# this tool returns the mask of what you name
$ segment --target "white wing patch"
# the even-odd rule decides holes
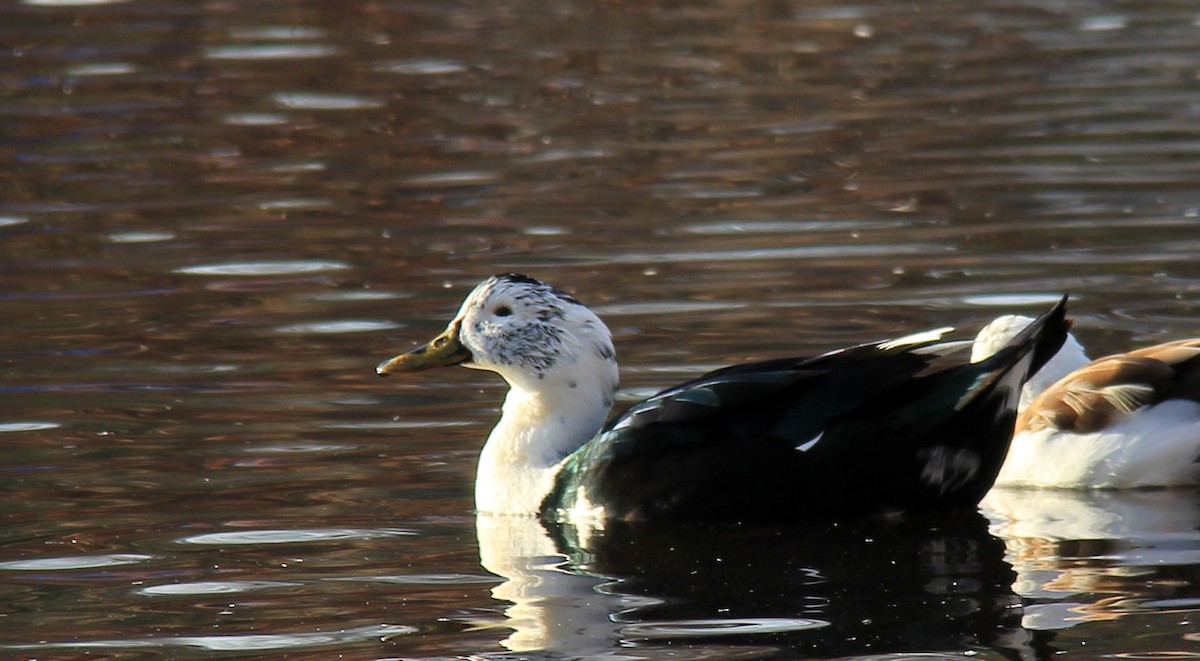
[[[795,450],[802,452],[806,452],[816,445],[822,438],[824,434],[824,430],[823,430],[812,438],[795,446]]]
[[[981,465],[981,458],[974,452],[964,448],[956,449],[943,446],[935,446],[921,451],[917,456],[926,462],[920,477],[927,484],[938,488],[940,494],[945,494],[966,485],[977,473]]]
[[[1022,331],[1034,322],[1034,318],[1016,315],[1004,315],[995,319],[979,331],[973,344],[971,362],[976,363],[986,359],[994,354],[1009,343]]]
[[[911,350],[911,353],[919,355],[927,355],[931,354],[940,355],[948,355],[972,345],[972,340],[960,340],[956,341],[948,341],[917,348]]]
[[[915,344],[931,342],[939,340],[948,333],[955,329],[952,327],[941,327],[915,333],[898,338],[882,342],[877,345],[880,349],[889,350]]]

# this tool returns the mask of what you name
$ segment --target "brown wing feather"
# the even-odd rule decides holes
[[[1132,354],[1161,361],[1171,366],[1175,372],[1175,380],[1170,390],[1164,394],[1163,399],[1185,399],[1200,402],[1200,338],[1192,338],[1149,347],[1132,352]]]
[[[1120,354],[1099,359],[1075,371],[1052,386],[1034,400],[1018,419],[1017,429],[1034,431],[1050,426],[1061,430],[1082,433],[1097,431],[1107,426],[1121,413],[1127,413],[1142,407],[1158,403],[1172,390],[1177,378],[1174,366],[1157,359],[1129,354]]]

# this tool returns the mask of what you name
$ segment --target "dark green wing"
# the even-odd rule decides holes
[[[810,358],[783,359],[725,368],[660,393],[627,409],[567,461],[542,509],[549,517],[574,507],[582,496],[615,518],[732,518],[777,519],[873,510],[956,507],[977,502],[993,481],[1011,438],[1017,395],[1028,374],[1058,350],[1067,328],[1061,303],[994,356],[977,364],[967,363],[970,341],[884,342],[857,346]]]

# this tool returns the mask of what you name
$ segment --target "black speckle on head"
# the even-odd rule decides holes
[[[543,294],[550,294],[572,304],[583,305],[581,302],[568,293],[544,282],[523,274],[511,273],[506,274],[500,274],[495,276],[496,280],[513,284],[530,286]],[[518,296],[517,300],[523,300],[523,297]]]
[[[549,304],[538,308],[535,313],[536,317],[539,321],[546,322],[557,319],[561,319],[565,317],[565,314],[560,306]]]
[[[593,342],[592,347],[593,351],[602,359],[608,361],[615,361],[615,351],[610,344],[599,342]]]
[[[499,274],[495,276],[497,280],[504,281],[515,284],[524,284],[528,285],[541,286],[546,285],[543,282],[523,274],[515,273],[508,273],[506,274]]]
[[[552,325],[537,323],[533,323],[507,329],[493,348],[495,360],[502,365],[519,365],[537,372],[541,379],[543,373],[553,367],[561,357],[562,343],[562,331]]]

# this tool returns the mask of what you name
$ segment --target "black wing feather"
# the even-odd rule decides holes
[[[1025,379],[1061,347],[1067,327],[1062,302],[995,355],[977,364],[968,363],[963,349],[971,343],[930,341],[901,345],[887,342],[855,346],[810,358],[780,359],[720,369],[660,393],[617,415],[597,437],[569,458],[543,508],[548,516],[573,506],[580,489],[615,518],[719,518],[784,519],[891,509],[948,509],[975,505],[993,482],[1011,439],[1017,395]]]

